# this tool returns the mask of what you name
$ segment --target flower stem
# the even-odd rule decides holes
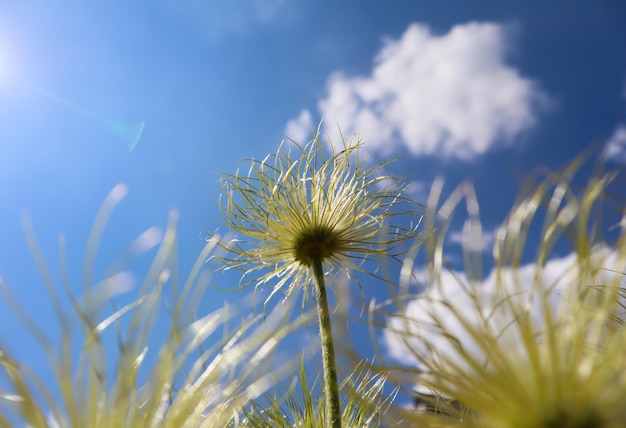
[[[312,259],[312,266],[315,279],[317,299],[317,308],[322,349],[324,380],[324,388],[326,400],[326,414],[327,426],[333,428],[341,428],[342,424],[341,417],[341,409],[337,376],[337,371],[335,359],[334,344],[328,303],[321,257],[316,257]]]

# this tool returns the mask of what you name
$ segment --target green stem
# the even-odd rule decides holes
[[[334,348],[330,315],[324,278],[324,274],[321,257],[317,257],[312,259],[312,266],[315,279],[317,299],[317,307],[322,350],[324,377],[324,388],[326,400],[326,414],[327,426],[333,428],[341,428],[342,424],[341,417],[341,409]]]

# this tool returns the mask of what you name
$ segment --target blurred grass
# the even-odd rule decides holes
[[[307,313],[295,318],[290,317],[294,305],[287,301],[268,314],[245,316],[234,328],[227,325],[244,311],[251,311],[244,303],[240,307],[226,306],[208,314],[202,314],[198,306],[211,278],[202,267],[217,245],[218,236],[209,240],[184,281],[178,278],[176,243],[176,212],[172,213],[166,230],[159,244],[159,234],[151,228],[131,244],[130,251],[122,255],[98,284],[93,284],[93,270],[98,245],[111,212],[126,193],[124,186],[117,186],[110,194],[96,218],[88,242],[84,265],[82,298],[75,297],[64,258],[64,241],[60,245],[62,286],[57,286],[46,264],[27,216],[23,220],[26,237],[62,332],[60,343],[54,343],[21,305],[4,282],[0,284],[1,297],[39,344],[54,375],[54,385],[46,384],[37,372],[14,359],[6,347],[0,345],[0,371],[5,382],[0,383],[0,426],[21,422],[32,427],[162,427],[239,426],[242,406],[263,393],[287,373],[272,358],[282,338],[309,320]],[[115,308],[114,297],[130,290],[129,272],[123,270],[123,262],[148,250],[157,244],[158,249],[135,298],[120,308]],[[164,300],[164,289],[171,289],[173,297],[168,306],[169,331],[159,331],[158,315]],[[73,339],[76,326],[82,335],[78,354]],[[71,304],[71,312],[63,307],[60,289],[64,291]],[[144,367],[145,361],[155,361],[150,367]],[[113,342],[106,337],[112,334],[117,338]]]
[[[259,428],[266,427],[286,427],[311,428],[328,426],[324,403],[325,403],[324,390],[318,373],[311,374],[302,363],[299,369],[298,378],[294,377],[289,384],[277,384],[276,388],[264,394],[260,399],[254,400],[244,408],[245,418],[242,426]],[[344,398],[341,404],[342,412],[342,425],[346,427],[376,427],[381,425],[386,412],[391,405],[395,396],[395,391],[386,396],[384,388],[387,378],[382,374],[369,370],[365,362],[359,362],[340,386],[340,391]]]
[[[426,405],[424,411],[395,407],[389,411],[390,418],[405,420],[406,426],[537,427],[623,427],[626,420],[626,331],[624,327],[624,291],[626,264],[626,224],[622,201],[617,224],[604,225],[605,195],[617,174],[610,172],[592,175],[581,188],[574,188],[573,180],[582,163],[581,157],[559,173],[548,173],[528,185],[496,232],[490,255],[482,250],[483,234],[477,198],[471,185],[464,182],[442,202],[442,181],[434,182],[427,205],[426,228],[431,231],[424,248],[425,269],[415,269],[415,259],[407,259],[401,284],[403,292],[391,300],[371,307],[370,316],[372,330],[383,329],[387,343],[403,349],[405,365],[381,364],[392,383],[402,387]],[[448,262],[444,250],[453,216],[463,202],[467,210],[463,235],[463,270],[455,271]],[[483,256],[495,267],[486,277],[482,271]],[[608,240],[605,232],[612,228],[618,237]],[[567,257],[561,255],[564,245],[571,251]],[[529,242],[540,242],[536,247],[529,247]],[[525,258],[528,254],[535,256],[530,262]],[[553,252],[558,245],[561,253]]]
[[[463,183],[444,199],[442,179],[433,182],[420,238],[425,243],[406,257],[393,295],[388,301],[371,304],[367,319],[361,321],[370,325],[377,356],[353,357],[341,385],[342,425],[348,427],[622,427],[626,419],[625,298],[626,244],[624,202],[608,201],[619,210],[617,222],[604,225],[607,193],[616,176],[613,172],[596,172],[580,187],[573,184],[583,160],[577,160],[561,172],[548,172],[528,183],[498,229],[489,253],[484,252],[478,199],[471,184]],[[61,284],[57,284],[46,264],[27,215],[23,219],[25,235],[62,333],[59,342],[49,338],[0,277],[0,298],[39,345],[55,377],[53,386],[0,343],[0,426],[69,427],[325,427],[324,393],[320,376],[302,356],[277,355],[281,341],[315,319],[314,314],[293,310],[296,299],[286,299],[269,312],[255,315],[245,303],[204,314],[199,306],[211,278],[203,263],[219,248],[218,236],[209,240],[186,277],[180,277],[176,247],[176,212],[172,213],[163,235],[152,228],[141,234],[108,270],[101,281],[94,282],[97,249],[109,217],[126,192],[124,187],[115,187],[95,219],[84,261],[81,298],[69,280],[64,241],[60,241]],[[447,257],[449,233],[461,205],[467,210],[463,231],[463,268],[455,271]],[[118,300],[131,291],[127,261],[156,248],[156,252],[134,297]],[[379,339],[404,346],[404,365],[388,358],[388,350],[377,348]],[[394,401],[399,391],[419,399],[421,407]],[[162,307],[166,307],[167,332],[160,332]],[[173,293],[167,305],[163,290]],[[482,267],[495,266],[487,276]]]

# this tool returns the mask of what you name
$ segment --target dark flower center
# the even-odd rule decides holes
[[[297,236],[294,246],[294,258],[303,265],[307,266],[311,265],[312,260],[317,259],[325,259],[338,251],[339,247],[339,240],[336,232],[331,228],[323,226],[318,226],[304,231]]]

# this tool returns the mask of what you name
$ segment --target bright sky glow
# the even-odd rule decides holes
[[[4,85],[6,83],[10,69],[9,59],[6,47],[4,45],[4,41],[0,38],[0,83]],[[1,32],[0,35],[1,37]]]

